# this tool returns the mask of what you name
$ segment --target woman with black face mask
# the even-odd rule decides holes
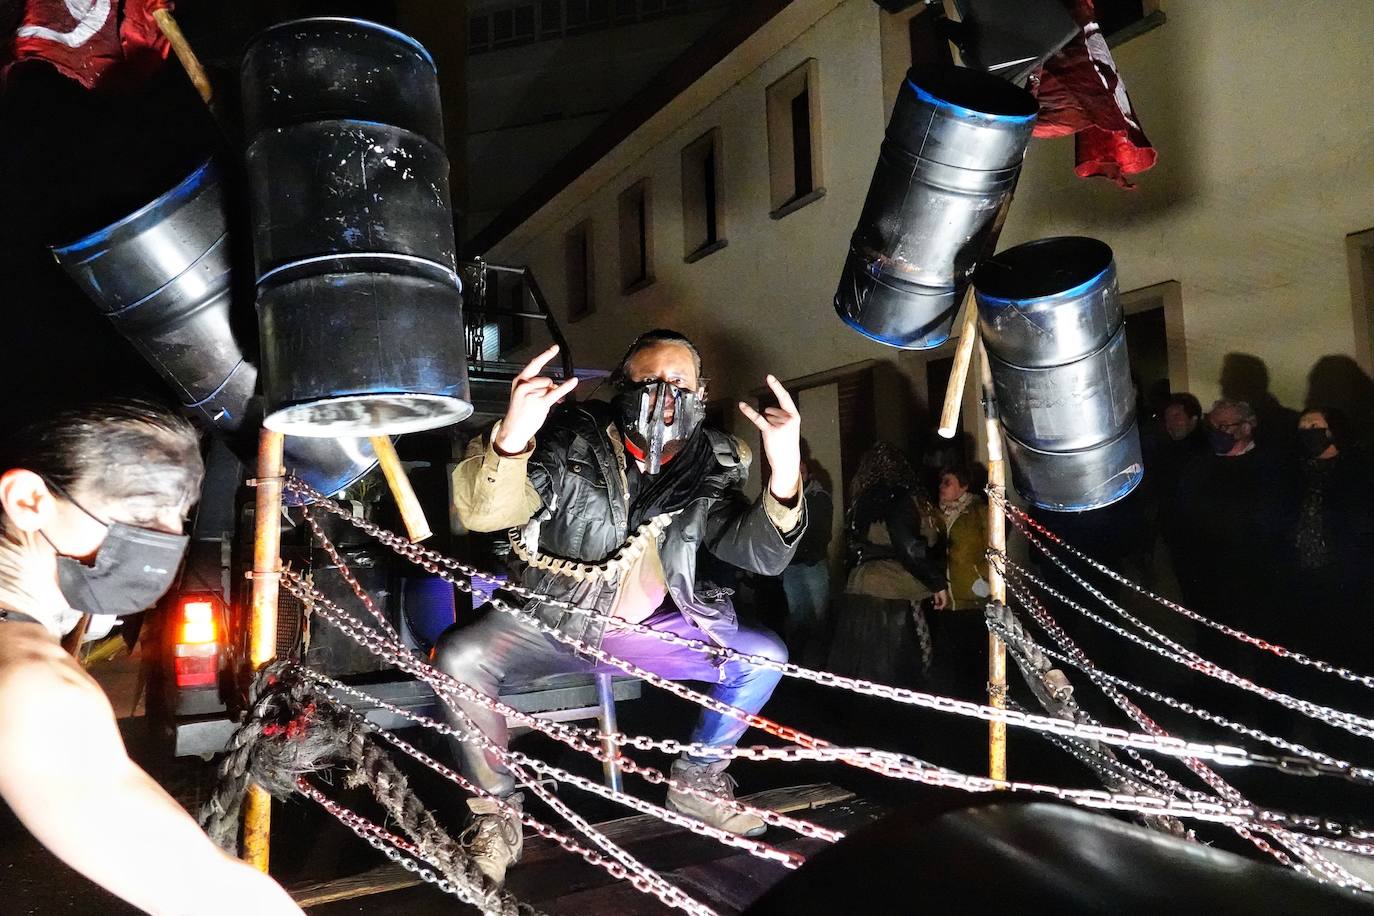
[[[171,797],[127,757],[111,705],[101,689],[59,642],[85,614],[121,616],[142,611],[158,600],[171,584],[185,549],[184,518],[198,496],[203,472],[197,435],[185,420],[168,409],[142,402],[119,400],[62,413],[21,430],[0,447],[0,796],[41,843],[66,863],[113,894],[150,913],[301,913],[283,890],[270,879],[220,851]],[[11,898],[5,902],[20,910],[24,901]]]
[[[1298,421],[1298,443],[1301,450],[1297,515],[1290,541],[1291,565],[1288,578],[1294,595],[1290,608],[1310,608],[1314,613],[1297,615],[1288,628],[1293,647],[1317,654],[1332,661],[1343,659],[1363,670],[1370,667],[1359,636],[1368,628],[1370,569],[1374,548],[1374,496],[1369,469],[1349,447],[1342,415],[1332,409],[1314,408],[1303,412]]]

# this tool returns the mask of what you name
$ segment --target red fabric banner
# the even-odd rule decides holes
[[[1076,173],[1081,177],[1103,176],[1123,187],[1132,187],[1126,177],[1153,167],[1158,155],[1144,133],[1095,16],[1093,0],[1066,0],[1082,31],[1048,62],[1030,84],[1041,107],[1034,131],[1035,137],[1053,137],[1076,134]]]
[[[138,84],[156,72],[168,55],[170,47],[153,18],[153,10],[173,5],[167,0],[27,0],[20,25],[10,38],[4,69],[20,61],[42,60],[87,88],[126,88]]]

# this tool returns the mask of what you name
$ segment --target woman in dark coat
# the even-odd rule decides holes
[[[948,605],[949,597],[943,561],[932,549],[935,538],[929,512],[923,513],[914,471],[904,454],[889,442],[879,442],[864,455],[851,486],[852,495],[846,528],[847,565],[850,570],[844,595],[840,599],[829,665],[833,672],[890,683],[912,683],[929,671],[931,651],[929,631],[921,603],[929,598],[940,610]]]

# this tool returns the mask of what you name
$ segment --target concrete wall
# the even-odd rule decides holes
[[[1374,84],[1374,31],[1363,27],[1369,0],[1336,0],[1299,6],[1274,0],[1167,0],[1168,23],[1115,49],[1117,62],[1161,161],[1132,191],[1073,176],[1073,139],[1034,142],[1003,239],[1003,245],[1059,233],[1096,235],[1114,246],[1123,290],[1173,280],[1180,281],[1189,387],[1205,402],[1216,395],[1226,354],[1251,354],[1269,367],[1272,392],[1289,405],[1305,401],[1309,370],[1323,355],[1355,353],[1344,237],[1374,225],[1374,129],[1368,106]],[[590,217],[595,240],[596,313],[566,328],[580,365],[609,366],[636,332],[657,325],[676,326],[701,342],[716,395],[741,396],[758,387],[768,370],[787,380],[868,359],[888,360],[906,373],[917,396],[925,396],[924,355],[901,354],[867,341],[838,323],[831,302],[843,254],[866,191],[885,123],[888,87],[882,86],[880,44],[882,14],[872,0],[799,0],[492,251],[492,259],[531,264],[556,310],[564,301],[563,233]],[[819,99],[825,197],[780,220],[770,220],[764,88],[812,56],[819,61]],[[681,148],[717,125],[723,132],[723,234],[729,246],[690,265],[683,262],[679,161]],[[645,176],[653,183],[654,285],[627,297],[618,288],[616,194]],[[913,414],[908,401],[883,407],[897,425]]]

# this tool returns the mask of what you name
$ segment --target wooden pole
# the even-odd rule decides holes
[[[963,300],[964,313],[960,325],[959,338],[948,383],[938,429],[939,436],[952,439],[957,428],[967,376],[977,336],[977,311],[972,283],[970,284]]]
[[[213,107],[213,89],[208,77],[169,9],[164,4],[153,9],[153,16],[161,32],[165,36],[196,90],[207,106]]]
[[[250,662],[255,672],[271,662],[276,654],[277,609],[280,567],[281,513],[284,476],[283,458],[284,434],[263,429],[260,434],[257,469],[254,553],[250,621]],[[244,860],[265,874],[269,870],[271,801],[267,791],[250,784],[245,802],[243,818]]]
[[[432,536],[432,532],[393,444],[388,436],[372,436],[370,441],[398,507],[410,541],[416,544]]]
[[[1005,492],[1006,470],[1003,440],[987,354],[980,337],[977,343],[983,392],[988,452],[989,488]],[[988,693],[990,706],[1000,709],[1006,709],[1007,674],[1005,645],[989,631]],[[994,779],[1007,779],[1007,735],[1005,722],[989,722],[989,776]],[[1004,552],[1006,544],[1005,515],[995,499],[989,499],[987,510],[988,548],[995,552]],[[989,562],[988,567],[989,600],[1005,604],[1006,598],[1005,581],[996,564]]]

